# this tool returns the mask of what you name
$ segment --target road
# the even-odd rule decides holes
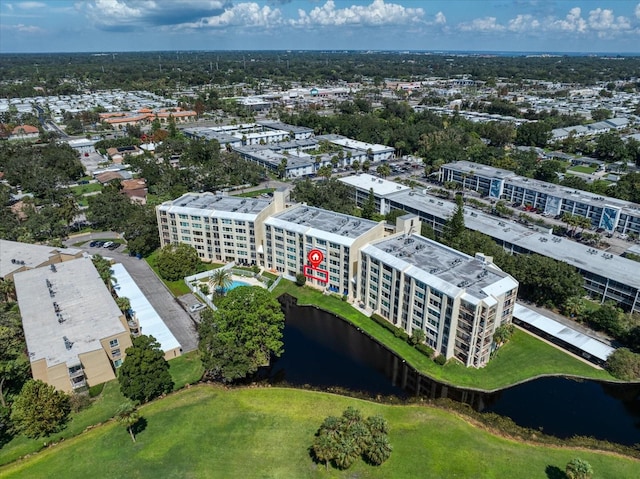
[[[140,289],[181,345],[184,353],[197,349],[198,339],[194,321],[181,304],[172,294],[145,261],[132,257],[117,250],[113,251],[89,246],[90,240],[98,238],[104,239],[119,238],[119,234],[111,232],[77,235],[68,239],[65,243],[68,247],[84,241],[84,244],[78,247],[91,254],[98,254],[111,258],[116,262],[123,264]]]

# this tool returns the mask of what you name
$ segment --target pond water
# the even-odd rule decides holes
[[[403,398],[418,396],[433,398],[448,398],[469,404],[476,410],[484,412],[490,411],[509,417],[521,426],[537,429],[560,438],[566,438],[575,435],[587,436],[627,445],[640,444],[640,385],[622,385],[588,381],[578,381],[559,377],[543,378],[493,393],[485,393],[446,386],[418,373],[389,351],[348,323],[333,315],[312,307],[298,307],[292,297],[285,297],[281,299],[286,316],[284,335],[284,354],[273,362],[266,374],[271,382],[325,389],[345,389],[362,393],[372,397],[393,395]]]

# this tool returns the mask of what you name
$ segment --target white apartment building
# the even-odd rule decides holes
[[[420,230],[420,221],[414,215],[406,215],[398,219],[398,229],[403,232],[368,244],[361,249],[357,285],[357,299],[367,307],[411,335],[417,328],[425,333],[427,344],[448,359],[454,357],[466,366],[481,367],[488,363],[493,346],[493,336],[497,327],[511,322],[518,288],[518,282],[493,264],[490,258],[478,253],[474,258],[411,232]]]
[[[264,268],[280,272],[288,279],[294,280],[297,274],[307,272],[307,284],[342,294],[353,298],[355,293],[357,266],[360,249],[369,242],[384,237],[384,224],[356,217],[304,205],[298,205],[267,218],[264,223]],[[314,271],[309,268],[308,253],[314,249],[320,250],[324,258]]]
[[[202,260],[214,262],[229,262],[234,261],[239,264],[252,265],[260,263],[259,255],[263,253],[258,240],[263,237],[263,221],[272,214],[284,209],[284,193],[276,190],[273,201],[261,199],[246,198],[222,195],[208,192],[202,193],[188,193],[175,200],[167,201],[156,207],[161,246],[176,243],[185,243],[194,247]]]

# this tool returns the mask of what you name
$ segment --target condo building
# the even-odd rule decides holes
[[[640,269],[635,261],[573,241],[553,235],[551,229],[532,225],[528,226],[506,219],[497,217],[469,207],[464,207],[465,226],[469,229],[488,235],[508,252],[514,254],[524,254],[535,253],[565,262],[575,267],[584,279],[583,286],[590,297],[603,303],[609,300],[614,301],[627,310],[640,313]],[[448,220],[453,214],[456,206],[454,202],[431,195],[429,189],[412,189],[388,180],[382,180],[370,175],[361,174],[339,179],[352,187],[354,200],[361,207],[368,197],[369,188],[373,189],[380,214],[386,214],[395,209],[418,215],[422,222],[432,227],[434,231],[440,232]]]
[[[132,346],[130,327],[99,275],[91,260],[87,258],[80,258],[16,273],[14,279],[33,378],[41,380],[65,392],[69,392],[115,379],[117,369],[124,359],[126,348]]]
[[[589,218],[593,227],[623,234],[634,233],[640,235],[640,205],[619,199],[599,195],[533,179],[521,177],[510,171],[465,161],[459,161],[442,165],[439,174],[441,182],[455,182],[466,188],[498,200],[504,200],[516,206],[529,206],[551,216],[557,216],[566,213]]]
[[[397,223],[404,223],[404,232],[369,243],[362,248],[359,268],[357,298],[369,308],[411,335],[416,330],[424,331],[428,345],[448,359],[454,357],[466,366],[481,367],[487,364],[494,346],[493,335],[498,327],[511,322],[518,288],[518,282],[493,264],[490,258],[479,253],[474,258],[413,233],[407,222],[419,222],[415,216],[405,215]]]
[[[310,285],[327,289],[353,298],[355,291],[355,279],[359,250],[368,242],[384,236],[384,224],[344,214],[304,205],[298,205],[268,217],[264,223],[264,246],[265,250],[264,267],[283,273],[286,278],[294,280],[298,273],[306,274]],[[322,261],[315,267],[309,268],[308,254],[313,250],[322,252]]]
[[[161,246],[178,243],[184,243],[193,246],[202,260],[216,262],[235,262],[240,264],[253,265],[261,263],[259,255],[263,253],[258,240],[263,237],[263,223],[268,216],[284,208],[284,193],[276,190],[273,201],[262,199],[244,198],[211,193],[188,193],[175,200],[165,202],[156,207]]]

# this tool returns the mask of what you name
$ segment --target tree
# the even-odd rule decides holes
[[[514,328],[513,324],[506,324],[498,327],[495,331],[493,337],[495,343],[499,346],[501,346],[508,341],[511,337],[513,333],[515,328]]]
[[[284,316],[279,303],[267,290],[260,287],[239,287],[232,290],[220,300],[216,311],[203,311],[198,329],[200,340],[199,346],[203,364],[208,375],[226,382],[241,378],[253,373],[260,367],[269,364],[272,355],[278,357],[283,353],[282,331],[284,327]]]
[[[448,219],[443,228],[442,239],[444,243],[454,248],[459,238],[465,231],[463,195],[458,194],[456,197],[456,207],[451,218]]]
[[[111,263],[101,255],[97,254],[92,257],[92,261],[98,272],[100,277],[110,291],[112,291],[113,287],[113,282],[116,282],[116,279],[113,275],[113,271],[111,267]]]
[[[535,122],[524,123],[517,128],[515,140],[515,144],[519,145],[530,146],[545,147],[548,141],[551,137],[551,127],[544,122],[537,121]]]
[[[414,329],[411,336],[410,341],[413,346],[424,343],[426,336],[423,330],[421,329]]]
[[[306,283],[307,278],[304,274],[300,273],[297,273],[296,276],[296,281],[295,281],[297,286],[304,286]]]
[[[374,465],[380,465],[390,457],[392,448],[388,441],[388,425],[385,419],[380,416],[372,416],[364,419],[359,410],[349,406],[343,413],[341,417],[327,416],[316,433],[311,449],[316,459],[324,463],[327,469],[330,462],[340,469],[347,469],[360,457]]]
[[[132,347],[125,349],[126,356],[119,370],[118,379],[122,394],[133,401],[144,403],[172,391],[174,384],[169,371],[169,366],[160,347],[160,345],[153,336],[141,335],[132,339]]]
[[[384,178],[388,177],[391,173],[391,169],[389,165],[385,163],[380,165],[376,168],[376,171],[380,176]]]
[[[569,479],[590,479],[593,474],[593,470],[591,465],[586,461],[579,458],[573,458],[566,466],[565,473]]]
[[[123,232],[130,251],[144,256],[148,255],[157,249],[160,245],[156,215],[153,207],[146,205],[132,204],[129,217],[125,223],[117,230]]]
[[[362,208],[362,217],[366,219],[372,219],[374,214],[376,213],[376,206],[374,193],[373,188],[370,188],[368,197]]]
[[[26,345],[20,316],[17,311],[0,311],[0,406],[6,407],[5,394],[10,391],[16,391],[20,389],[25,381],[29,378],[30,368],[29,360],[26,354]]]
[[[0,279],[0,297],[2,298],[2,302],[6,302],[15,301],[16,298],[15,285],[13,281],[9,279],[3,278],[5,279]]]
[[[29,380],[24,385],[20,393],[12,405],[11,418],[17,431],[31,438],[36,438],[49,435],[60,430],[65,426],[71,409],[69,396],[61,391],[57,391],[54,386],[47,384],[40,380]]]
[[[224,295],[226,291],[231,285],[233,281],[230,270],[223,268],[218,269],[214,270],[208,283],[209,288],[216,294]]]
[[[116,303],[121,311],[126,314],[131,308],[131,304],[129,298],[122,296],[124,297],[120,297],[116,298]]]
[[[607,359],[606,364],[606,368],[613,376],[626,381],[636,381],[640,379],[640,354],[633,353],[632,351],[627,348],[617,348]]]
[[[126,402],[121,405],[118,410],[116,414],[117,420],[126,427],[129,433],[131,438],[134,443],[136,442],[134,431],[134,426],[140,421],[140,416],[136,407],[134,403],[130,402]]]
[[[171,281],[176,281],[198,272],[202,265],[196,249],[189,245],[182,243],[170,244],[162,248],[158,254],[156,261],[156,265],[162,278]]]

